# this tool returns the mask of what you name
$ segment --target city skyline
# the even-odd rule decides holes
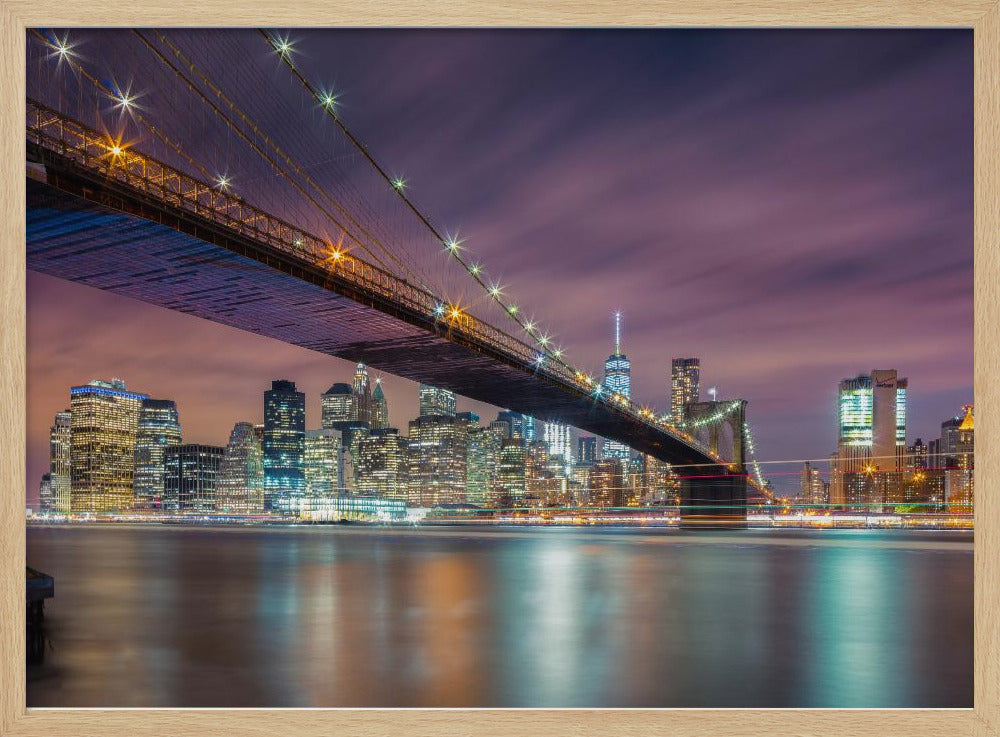
[[[607,351],[607,313],[618,306],[628,315],[634,398],[666,410],[672,357],[700,356],[704,386],[718,385],[721,398],[746,398],[763,460],[826,456],[835,444],[835,383],[874,366],[895,366],[911,379],[909,442],[926,435],[972,398],[971,79],[957,73],[971,58],[971,33],[894,32],[723,33],[713,37],[710,54],[698,33],[585,34],[560,41],[558,33],[513,33],[501,45],[483,31],[474,46],[465,32],[449,37],[436,32],[332,33],[330,48],[310,47],[311,32],[298,34],[307,64],[335,68],[344,85],[345,113],[386,158],[404,167],[419,197],[446,221],[459,223],[471,246],[503,271],[521,301],[554,327],[576,361],[597,373]],[[92,378],[124,375],[130,385],[183,403],[186,440],[222,444],[240,414],[234,411],[249,386],[288,376],[312,396],[326,389],[333,375],[350,379],[343,362],[31,273],[28,277],[28,479],[45,472],[46,428],[66,402],[53,391]],[[427,61],[468,60],[438,67],[433,94],[420,103],[404,96],[403,88],[427,90],[416,67],[388,89],[372,82],[392,61],[414,53]],[[557,61],[518,95],[499,96],[496,89],[519,90],[518,66],[541,57]],[[410,399],[392,400],[406,382],[385,376],[394,426],[403,427]],[[739,66],[762,80],[754,95],[744,95],[726,76]],[[599,89],[604,103],[589,128],[578,116]],[[730,115],[707,126],[683,126],[721,105]],[[598,146],[594,134],[613,123],[626,135]],[[642,161],[627,141],[655,141],[654,156]],[[547,289],[556,274],[574,283],[573,294]],[[609,82],[620,72],[636,79],[632,89],[617,90]],[[413,115],[404,131],[391,110],[405,103]],[[556,145],[538,148],[556,130],[573,131]],[[601,171],[601,187],[592,186],[580,171]],[[603,215],[574,224],[572,213],[592,211]],[[483,78],[497,78],[488,96],[476,89]],[[657,62],[644,74],[633,74],[647,56]],[[440,102],[463,99],[461,116]],[[510,150],[499,171],[494,150]],[[480,404],[467,401],[462,407],[489,416]],[[608,294],[608,304],[593,304],[596,291]],[[753,171],[752,187],[733,183]],[[581,244],[566,258],[563,243]],[[484,123],[470,136],[469,120]]]
[[[282,486],[283,504],[290,501],[296,504],[305,496],[316,497],[317,489],[310,490],[310,453],[313,453],[314,473],[328,473],[315,466],[330,466],[338,476],[339,482],[324,475],[322,483],[330,487],[318,496],[343,493],[350,495],[360,492],[381,494],[374,479],[353,478],[354,471],[346,471],[343,463],[357,469],[364,461],[356,455],[358,449],[352,442],[350,453],[344,445],[347,461],[339,449],[347,440],[341,440],[341,430],[358,427],[358,418],[366,415],[359,398],[370,392],[370,384],[381,390],[381,377],[373,377],[364,364],[353,365],[353,387],[345,382],[336,382],[313,400],[319,409],[319,425],[313,429],[306,420],[310,399],[306,393],[298,391],[295,382],[285,379],[275,379],[257,397],[263,396],[263,410],[258,417],[237,419],[227,441],[220,442],[199,440],[193,443],[186,437],[181,441],[180,407],[181,403],[172,398],[158,399],[130,389],[122,377],[90,380],[68,388],[72,406],[76,406],[79,397],[106,394],[140,399],[142,404],[134,407],[138,430],[133,429],[136,465],[134,492],[137,508],[141,508],[144,496],[148,500],[163,498],[163,509],[169,509],[166,501],[171,493],[162,491],[164,453],[212,448],[222,454],[232,452],[231,445],[243,428],[258,428],[264,443],[256,452],[263,453],[264,461],[261,468],[262,502],[261,511],[285,509],[271,500],[271,495]],[[917,436],[913,447],[906,443],[906,379],[900,379],[896,390],[896,370],[876,370],[871,376],[861,375],[841,381],[839,386],[840,408],[836,416],[841,430],[839,466],[834,463],[835,453],[828,461],[821,457],[806,460],[802,474],[814,473],[825,482],[831,505],[852,507],[863,501],[857,494],[846,493],[838,484],[835,470],[860,472],[929,469],[927,451],[930,446],[932,457],[939,453],[942,464],[946,455],[955,455],[959,424],[971,423],[972,404],[963,405],[955,415],[945,419],[941,424],[941,438],[935,438],[933,432]],[[533,440],[523,438],[523,429],[510,427],[510,418],[535,421],[508,410],[498,410],[495,420],[462,409],[453,392],[422,384],[418,388],[418,413],[401,426],[373,426],[369,420],[360,420],[364,428],[363,436],[398,437],[405,447],[411,442],[420,442],[420,419],[430,415],[451,421],[464,418],[467,427],[485,431],[500,423],[507,423],[507,430],[513,438],[520,438],[522,453],[534,454],[530,449]],[[595,445],[594,460],[618,457],[618,445],[573,427],[541,422],[542,435],[537,439],[547,447],[546,456],[558,453],[564,456],[564,470],[555,473],[576,483],[579,479],[571,472],[575,466],[589,469],[592,463],[584,462],[582,447],[586,441]],[[53,500],[61,496],[56,486],[58,468],[64,468],[63,474],[68,474],[68,459],[62,460],[63,448],[69,445],[69,435],[57,435],[62,425],[68,430],[70,411],[56,412],[49,436],[49,471],[40,476],[41,483],[33,500],[29,481],[28,507],[39,508],[41,488],[46,486]],[[284,439],[274,452],[275,462],[288,463],[288,454],[299,443],[297,454],[298,482],[277,482],[272,491],[267,491],[271,482],[266,481],[268,462],[267,438],[271,438],[268,417],[279,418],[278,438],[298,427],[299,440]],[[887,451],[871,448],[872,438],[879,435],[880,418],[887,410],[879,408],[879,400],[871,402],[871,387],[877,376],[880,387],[884,381],[891,381],[892,407],[886,420],[892,423],[889,443],[896,460],[890,463],[885,461]],[[143,446],[144,425],[151,430],[149,440],[159,446],[159,469],[161,492],[141,491],[150,482],[141,480],[140,461]],[[803,460],[789,460],[787,465],[770,467],[772,491],[781,496],[791,497],[802,488],[795,469]],[[869,446],[859,462],[845,465],[844,448],[866,440]],[[328,435],[335,436],[334,444],[321,450],[311,444]],[[868,386],[868,404],[855,396],[857,386]],[[348,403],[328,404],[328,400],[339,395],[342,390],[347,392]],[[642,462],[641,455],[631,450],[631,462]],[[380,403],[391,408],[393,404],[384,394]],[[594,488],[583,479],[583,491]],[[148,472],[157,474],[155,462]],[[345,482],[345,473],[351,474],[352,480]],[[470,465],[468,471],[470,478],[475,472]],[[676,377],[686,389],[684,378]],[[682,359],[686,364],[698,359]],[[119,424],[113,424],[114,432],[118,432]],[[627,469],[629,459],[621,459]],[[904,503],[901,495],[895,503]],[[282,470],[279,475],[283,477],[288,470]],[[949,437],[949,427],[953,432],[954,437]],[[490,505],[484,500],[476,503]]]

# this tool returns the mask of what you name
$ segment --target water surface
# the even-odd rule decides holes
[[[44,663],[28,669],[28,706],[261,707],[488,707],[972,707],[973,567],[972,534],[866,530],[686,532],[662,529],[420,527],[416,529],[333,527],[188,528],[171,526],[29,527],[27,564],[56,577],[56,596],[45,609],[48,645]]]

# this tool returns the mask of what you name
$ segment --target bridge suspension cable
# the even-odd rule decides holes
[[[303,178],[318,194],[340,213],[339,217],[347,221],[366,237],[399,268],[425,290],[434,292],[422,278],[418,275],[376,236],[355,219],[347,209],[338,202],[260,128],[253,119],[230,98],[175,44],[160,31],[153,31],[158,38],[191,73],[195,75],[261,140],[297,174]],[[207,102],[207,97],[201,95],[188,78],[178,71],[141,31],[133,28],[133,32],[156,57],[170,68],[197,93]],[[359,237],[351,237],[357,243],[384,268],[388,268],[384,261]],[[327,210],[309,197],[317,208],[346,232],[340,222]],[[221,117],[231,129],[239,131],[233,120],[221,112]],[[281,169],[272,160],[266,159],[277,170]]]
[[[362,156],[368,161],[382,179],[446,250],[502,310],[504,314],[539,346],[540,355],[557,363],[573,373],[580,373],[563,358],[564,349],[551,345],[551,339],[539,330],[532,320],[523,317],[516,303],[505,300],[503,296],[503,287],[497,282],[489,282],[485,279],[483,265],[466,260],[460,253],[462,241],[454,236],[443,234],[417,206],[406,192],[406,180],[390,175],[374,156],[371,151],[348,127],[336,109],[335,98],[323,93],[299,70],[292,57],[292,44],[286,39],[281,39],[262,29],[258,29],[260,34],[278,54],[280,59],[311,97],[315,99]]]

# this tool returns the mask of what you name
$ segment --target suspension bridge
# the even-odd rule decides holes
[[[31,269],[325,353],[548,421],[564,423],[618,442],[682,469],[682,509],[690,521],[745,516],[748,489],[765,490],[759,466],[747,472],[753,447],[743,400],[699,403],[682,423],[634,403],[570,362],[566,352],[508,296],[508,291],[469,255],[463,240],[439,230],[410,197],[405,179],[390,173],[341,118],[337,96],[313,82],[295,63],[292,43],[273,32],[243,33],[237,42],[248,45],[256,39],[268,54],[252,55],[237,86],[234,75],[218,72],[229,49],[182,48],[180,40],[156,31],[133,31],[125,48],[103,51],[99,60],[80,52],[66,35],[29,31],[29,98],[26,102],[27,264]],[[273,105],[288,129],[297,114],[325,132],[291,135],[266,123],[275,117],[258,103],[274,87]],[[148,69],[141,93],[124,83],[117,66]],[[728,458],[720,453],[718,428],[730,426],[734,445]],[[333,171],[319,172],[317,150],[324,150]],[[701,428],[709,428],[707,443],[696,437]]]

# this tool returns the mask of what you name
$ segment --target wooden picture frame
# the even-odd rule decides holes
[[[303,0],[283,6],[261,0],[243,0],[238,6],[231,0],[153,0],[138,7],[88,0],[0,0],[0,168],[0,196],[4,205],[0,222],[0,375],[3,381],[0,408],[0,480],[0,735],[198,735],[226,733],[245,735],[411,734],[438,737],[484,733],[551,735],[574,734],[783,735],[1000,735],[1000,449],[1000,394],[995,383],[1000,352],[995,343],[1000,318],[1000,0],[818,0],[784,0],[779,3],[714,0],[693,3],[685,0],[599,0],[523,2],[502,6],[463,0],[376,3]],[[252,26],[444,26],[851,27],[966,27],[974,30],[975,118],[975,390],[977,443],[976,488],[984,490],[976,502],[974,708],[949,710],[136,710],[26,710],[24,578],[25,552],[25,402],[26,390],[24,117],[26,27],[123,26],[229,26],[235,21]]]

